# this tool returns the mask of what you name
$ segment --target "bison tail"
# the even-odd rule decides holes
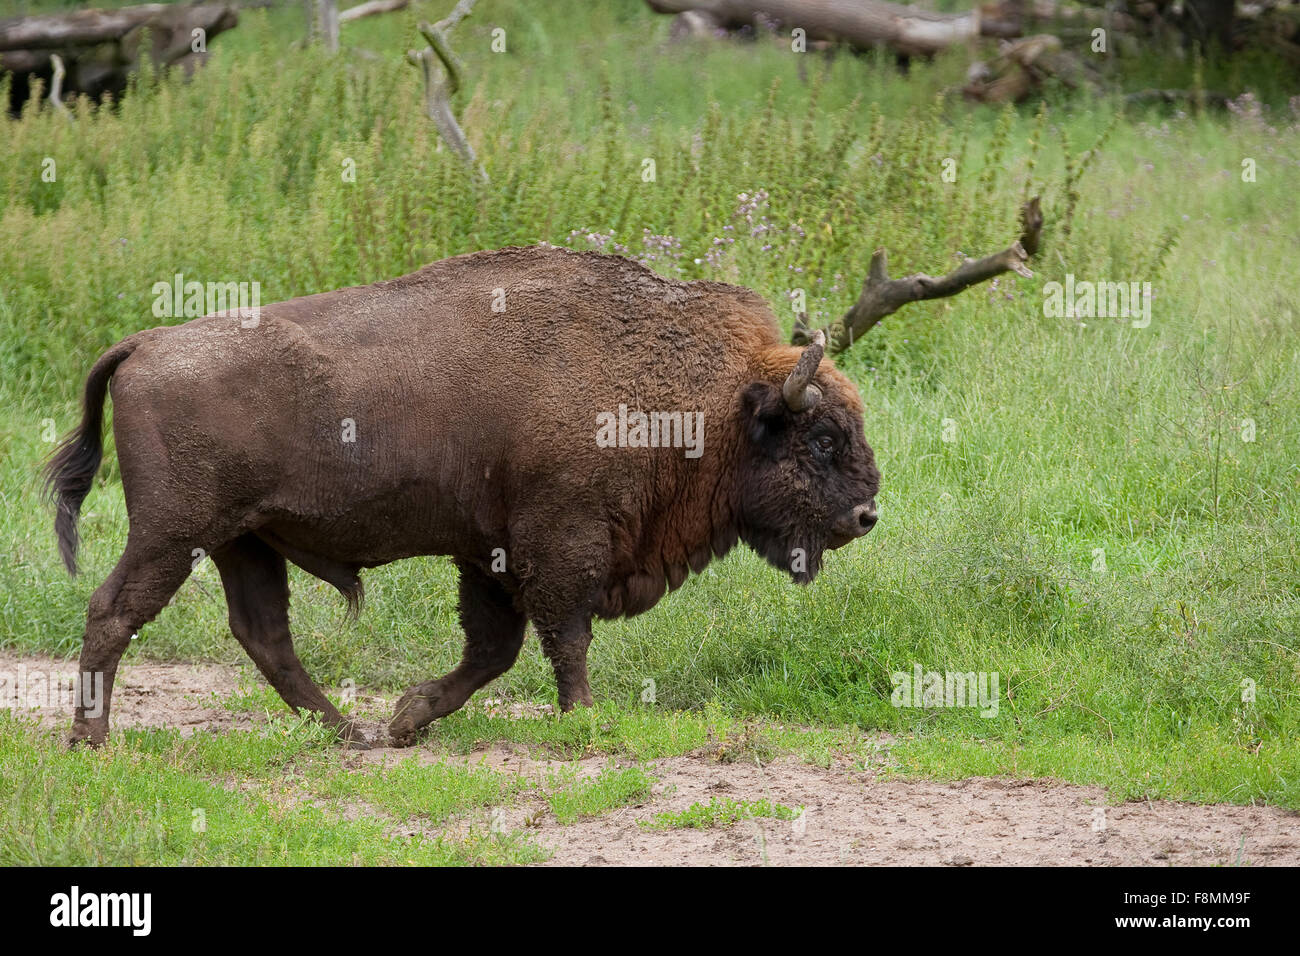
[[[56,505],[55,529],[62,559],[70,574],[77,575],[76,556],[79,541],[78,520],[82,503],[90,490],[102,459],[102,437],[103,407],[110,379],[117,368],[140,344],[138,337],[132,336],[115,345],[101,356],[92,368],[85,384],[83,400],[83,416],[79,425],[62,440],[44,467],[44,491]]]

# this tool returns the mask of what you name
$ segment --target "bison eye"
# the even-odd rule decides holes
[[[833,437],[829,435],[824,434],[814,438],[814,445],[817,450],[823,454],[829,455],[835,451],[835,441]]]

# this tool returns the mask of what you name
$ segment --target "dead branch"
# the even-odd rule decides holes
[[[61,57],[57,54],[52,54],[50,58],[53,72],[49,96],[50,103],[59,111],[71,119],[72,115],[62,100],[62,86],[66,71]]]
[[[409,6],[410,0],[370,0],[342,10],[338,16],[340,24],[350,22],[379,14],[403,10]]]
[[[875,250],[859,298],[844,316],[834,322],[825,330],[832,355],[846,350],[883,319],[909,303],[952,296],[1009,270],[1025,277],[1033,277],[1025,262],[1039,251],[1043,219],[1039,197],[1034,197],[1021,208],[1021,236],[1007,248],[978,260],[969,260],[953,272],[937,278],[920,273],[892,280],[887,275],[887,257],[884,248]],[[806,316],[801,315],[796,321],[792,342],[804,346],[811,340],[813,332],[806,323]]]
[[[337,5],[337,0],[315,0],[315,14],[312,24],[312,36],[321,40],[329,52],[337,52],[339,48],[339,38],[340,16]]]
[[[477,0],[458,0],[456,5],[446,18],[439,21],[436,25],[444,34],[453,28],[463,19],[471,13]]]
[[[970,99],[988,103],[1021,102],[1041,89],[1049,77],[1072,89],[1096,83],[1095,68],[1064,48],[1061,39],[1051,34],[1038,34],[1017,40],[1000,42],[999,56],[991,61],[975,61],[968,69],[966,84],[961,88],[963,95]]]
[[[490,181],[486,171],[477,161],[475,153],[457,120],[451,101],[462,85],[463,66],[450,47],[445,33],[471,12],[476,0],[461,0],[448,16],[435,24],[421,23],[418,28],[430,46],[420,51],[408,51],[406,60],[421,69],[423,74],[426,114],[434,123],[444,141],[483,182]]]
[[[706,38],[715,36],[722,28],[718,21],[708,14],[694,10],[688,10],[678,15],[674,18],[670,27],[670,39],[679,40],[688,37]]]

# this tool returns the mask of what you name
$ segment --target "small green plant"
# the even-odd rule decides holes
[[[643,802],[650,794],[655,779],[638,767],[619,768],[609,765],[593,777],[575,780],[572,774],[552,774],[551,786],[558,785],[562,788],[547,794],[545,798],[560,825],[567,825],[583,817],[598,816],[613,809]]]
[[[802,807],[796,809],[764,798],[750,801],[739,801],[724,797],[712,797],[708,804],[696,802],[685,810],[677,813],[668,812],[657,814],[651,821],[641,821],[641,826],[650,829],[704,829],[729,827],[743,820],[758,818],[769,818],[781,820],[794,820],[802,811]]]

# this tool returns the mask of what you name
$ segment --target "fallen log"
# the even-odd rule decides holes
[[[51,58],[57,55],[65,67],[61,81],[62,93],[98,98],[106,94],[120,97],[145,51],[140,50],[142,38],[148,33],[150,61],[157,67],[178,66],[190,74],[207,55],[207,43],[218,34],[238,25],[238,10],[231,4],[203,4],[188,6],[149,4],[112,10],[88,10],[0,20],[0,72],[12,73],[9,110],[16,112],[27,99],[37,80],[48,90],[57,71]]]
[[[881,0],[646,0],[649,7],[658,13],[694,16],[681,27],[681,31],[697,35],[712,28],[737,29],[758,23],[785,31],[804,29],[808,41],[839,41],[860,49],[884,46],[903,56],[927,56],[979,36],[981,12],[978,8],[959,14],[937,13]]]
[[[168,4],[150,4],[113,10],[82,10],[64,14],[50,14],[11,18],[0,21],[0,52],[15,50],[72,46],[87,46],[117,40],[134,28],[172,9]]]
[[[996,0],[981,5],[981,34],[986,37],[1014,39],[1036,32],[1048,32],[1063,36],[1060,27],[1072,27],[1084,32],[1100,27],[1126,34],[1142,33],[1146,26],[1134,17],[1122,12],[1090,6],[1066,6],[1053,0]]]
[[[978,260],[970,260],[946,276],[934,277],[920,273],[897,279],[889,279],[886,252],[883,248],[874,252],[859,298],[845,315],[824,330],[831,354],[844,351],[861,338],[883,319],[908,303],[951,296],[1008,271],[1032,278],[1032,273],[1025,265],[1028,259],[1039,252],[1043,219],[1039,197],[1034,197],[1021,208],[1021,236],[1007,248]],[[796,318],[792,339],[793,344],[806,346],[817,332],[807,325],[806,314]]]

